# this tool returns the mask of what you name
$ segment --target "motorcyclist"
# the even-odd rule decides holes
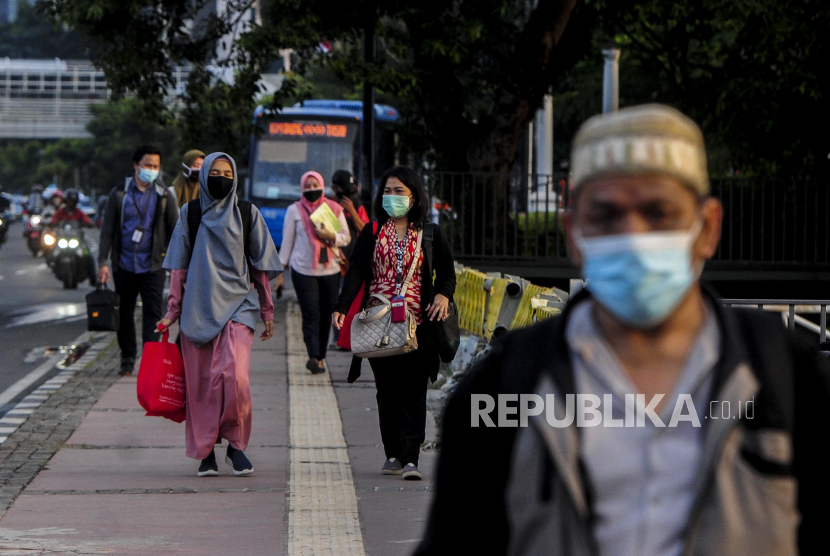
[[[3,191],[3,187],[4,186],[0,185],[0,213],[2,213],[9,209],[11,205],[11,200],[7,199]]]
[[[63,196],[63,205],[54,214],[51,219],[50,225],[59,225],[68,222],[78,222],[82,226],[89,227],[93,227],[93,224],[86,214],[78,208],[79,196],[79,192],[75,189],[68,189]]]
[[[42,214],[44,221],[51,219],[58,210],[63,204],[63,193],[59,190],[54,190],[49,197],[49,201],[43,209]]]

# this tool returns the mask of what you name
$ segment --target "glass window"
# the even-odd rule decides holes
[[[329,182],[335,171],[339,169],[353,170],[353,152],[357,130],[357,124],[349,124],[344,137],[288,136],[263,135],[257,143],[254,163],[251,173],[252,186],[251,195],[255,198],[269,200],[283,199],[296,200],[300,198],[300,178],[306,171],[313,170],[318,172],[324,177],[328,196],[333,194]],[[284,128],[293,130],[301,128]]]

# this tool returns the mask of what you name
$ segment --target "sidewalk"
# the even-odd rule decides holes
[[[304,369],[305,357],[300,332],[300,317],[295,301],[277,304],[275,337],[267,343],[256,341],[252,357],[251,378],[254,409],[252,439],[247,452],[255,467],[253,476],[234,478],[224,460],[225,446],[217,447],[220,477],[196,478],[197,462],[184,456],[184,425],[144,415],[135,398],[135,377],[122,378],[113,384],[84,417],[79,427],[0,518],[0,555],[37,554],[106,554],[129,555],[160,554],[216,555],[334,554],[409,555],[421,534],[429,502],[434,453],[423,454],[421,466],[425,481],[407,482],[378,473],[385,457],[380,444],[374,388],[367,363],[360,381],[350,386],[345,381],[351,354],[333,353],[328,357],[332,375],[312,375]],[[434,421],[429,417],[427,439],[435,437]]]

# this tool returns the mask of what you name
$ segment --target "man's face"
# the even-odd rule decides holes
[[[158,171],[160,170],[161,158],[158,154],[145,154],[142,158],[138,163],[134,163],[134,168],[137,174],[141,168]]]
[[[596,178],[582,185],[577,193],[573,209],[565,218],[570,257],[575,264],[582,266],[581,255],[573,239],[573,232],[578,229],[584,238],[601,236],[689,230],[698,221],[702,221],[702,229],[692,248],[694,263],[698,264],[714,255],[719,240],[723,206],[715,199],[710,198],[701,201],[692,191],[675,178],[663,175],[644,174],[640,175],[613,175]]]

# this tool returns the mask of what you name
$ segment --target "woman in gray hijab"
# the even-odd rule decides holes
[[[224,438],[230,442],[225,459],[237,476],[253,473],[253,466],[245,454],[251,431],[252,409],[249,375],[249,367],[257,316],[266,324],[260,339],[267,340],[273,335],[273,304],[269,281],[283,272],[276,249],[258,209],[249,203],[237,201],[237,174],[234,160],[225,153],[214,153],[206,157],[199,174],[199,198],[183,206],[164,263],[164,268],[171,270],[171,286],[166,317],[157,323],[160,331],[179,319],[185,372],[186,404],[186,455],[202,461],[197,476],[219,475],[213,446]],[[244,245],[243,217],[241,210],[250,210],[248,245]],[[193,243],[191,245],[193,218],[187,213],[200,209],[201,216]]]

